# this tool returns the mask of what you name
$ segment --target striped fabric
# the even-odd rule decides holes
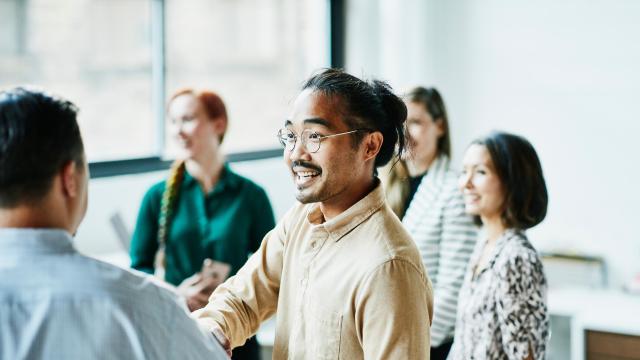
[[[458,294],[463,281],[466,268],[477,238],[477,229],[471,217],[465,214],[462,195],[457,186],[457,175],[449,169],[449,159],[445,156],[440,156],[432,165],[423,179],[403,219],[403,223],[415,241],[421,254],[423,261],[433,285],[434,301],[434,315],[431,330],[431,346],[435,347],[453,339],[455,328]]]

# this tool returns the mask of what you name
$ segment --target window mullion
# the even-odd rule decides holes
[[[165,30],[166,20],[165,13],[166,5],[165,0],[151,0],[151,32],[152,54],[152,96],[153,118],[156,126],[155,137],[155,154],[161,157],[164,155],[165,143],[165,128],[164,123],[165,113],[164,108],[166,89],[166,43]]]

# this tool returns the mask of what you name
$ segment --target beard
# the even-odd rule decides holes
[[[320,202],[324,200],[329,197],[322,188],[318,191],[312,192],[304,190],[311,190],[306,188],[298,187],[295,196],[296,200],[303,204],[306,204]]]
[[[337,194],[340,193],[344,186],[341,181],[335,178],[336,171],[332,171],[332,169],[328,169],[325,172],[316,166],[308,166],[308,168],[320,171],[320,174],[312,180],[314,182],[306,186],[303,184],[297,185],[295,196],[296,200],[303,204],[323,202],[333,197]]]
[[[295,178],[296,174],[294,172],[294,183],[296,183],[296,190],[295,197],[298,202],[305,204],[323,202],[327,201],[338,196],[348,188],[352,179],[351,176],[353,169],[352,165],[355,160],[355,154],[349,152],[325,162],[323,167],[309,162],[297,160],[292,163],[290,168],[301,167],[318,172],[318,175],[307,183],[297,183]]]

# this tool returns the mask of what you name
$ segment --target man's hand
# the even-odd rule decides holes
[[[229,357],[233,356],[232,355],[232,352],[230,342],[219,326],[215,325],[213,325],[210,329],[210,331],[226,352]]]

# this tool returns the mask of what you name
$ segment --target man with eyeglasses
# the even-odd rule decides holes
[[[277,312],[276,336],[273,351],[273,359],[429,359],[430,328],[432,313],[432,295],[431,286],[416,246],[386,202],[384,193],[376,174],[376,168],[384,165],[393,157],[395,149],[404,149],[403,123],[406,117],[406,107],[385,82],[366,82],[339,70],[327,69],[308,79],[294,104],[292,114],[277,136],[284,149],[284,158],[291,171],[299,204],[295,205],[265,238],[260,248],[237,274],[222,285],[213,293],[207,306],[195,313],[203,327],[215,334],[229,349],[240,345],[256,331],[262,322]]]

